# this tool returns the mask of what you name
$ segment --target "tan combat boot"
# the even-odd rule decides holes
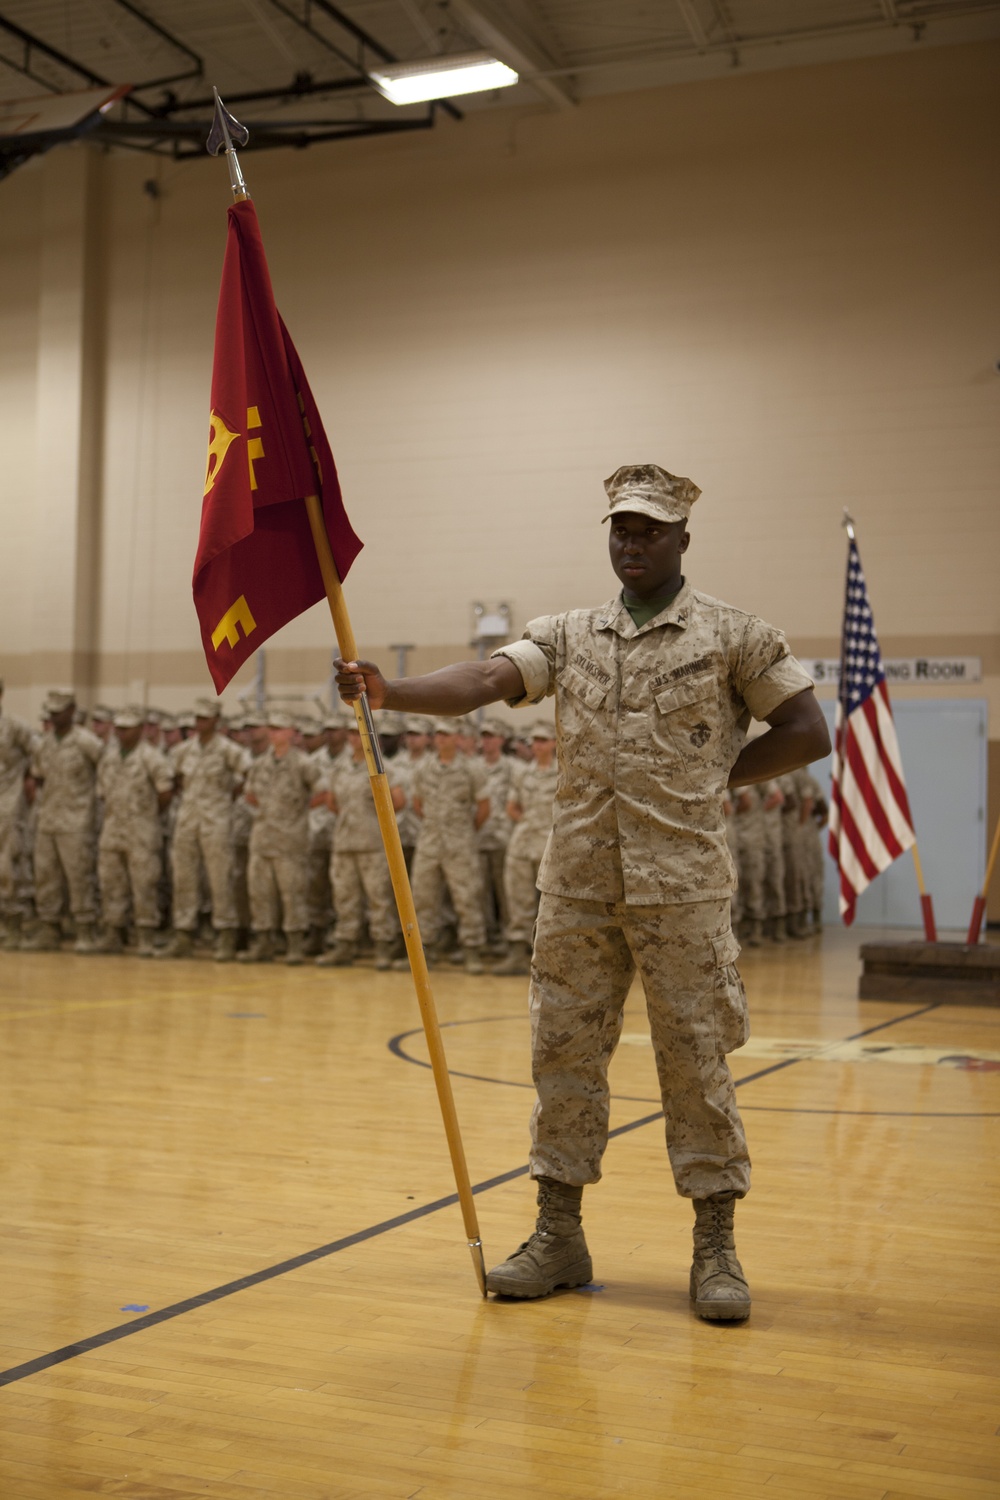
[[[376,941],[374,951],[374,966],[377,971],[388,971],[392,969],[394,960],[397,956],[397,942]]]
[[[333,947],[315,960],[318,967],[334,967],[349,966],[353,963],[356,956],[356,946],[353,942],[341,940],[334,943]]]
[[[468,975],[478,975],[486,974],[485,949],[477,947],[464,947],[462,951],[464,970]]]
[[[531,952],[531,945],[522,941],[514,941],[509,944],[506,955],[502,962],[496,965],[493,970],[494,975],[526,975],[530,974]]]
[[[724,1192],[705,1199],[695,1199],[694,1254],[690,1278],[690,1299],[698,1315],[709,1321],[734,1321],[746,1319],[750,1315],[751,1301],[748,1285],[735,1250],[733,1225],[734,1215],[734,1196]]]
[[[78,954],[90,954],[96,951],[95,945],[96,941],[95,925],[91,923],[81,922],[76,924],[76,934],[73,951]]]
[[[233,961],[236,957],[236,944],[237,934],[235,928],[219,929],[216,938],[213,953],[213,960],[220,963]]]
[[[188,930],[180,929],[175,929],[168,945],[157,952],[155,956],[159,959],[188,959],[193,957],[194,951],[194,934]]]
[[[154,939],[157,927],[149,925],[142,925],[137,927],[136,932],[137,937],[136,956],[144,958],[150,958],[155,956]]]
[[[763,940],[763,922],[759,919],[751,919],[748,924],[747,933],[747,947],[761,947]]]
[[[11,914],[6,920],[2,948],[6,951],[15,951],[21,948],[21,935],[22,919],[20,914]]]
[[[237,955],[238,961],[247,963],[260,962],[270,962],[274,955],[274,934],[270,931],[260,931],[253,934],[251,942],[248,948]]]
[[[125,947],[120,929],[110,926],[105,926],[97,940],[92,943],[87,951],[95,954],[108,955],[121,955],[124,951]]]
[[[304,947],[306,934],[303,930],[289,931],[286,935],[287,944],[284,959],[285,964],[291,966],[301,966],[305,961]]]
[[[58,923],[48,922],[40,922],[33,933],[22,940],[20,947],[22,951],[59,951],[61,944],[61,931]]]
[[[539,1208],[535,1233],[504,1262],[489,1272],[486,1284],[488,1291],[511,1298],[528,1299],[546,1296],[559,1288],[583,1285],[592,1279],[592,1264],[581,1225],[582,1187],[565,1184],[542,1176],[538,1181],[537,1203]]]

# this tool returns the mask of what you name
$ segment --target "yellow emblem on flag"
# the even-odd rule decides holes
[[[224,640],[234,649],[240,642],[239,626],[242,626],[244,638],[248,636],[257,627],[244,595],[241,595],[223,616],[213,632],[211,638],[213,648],[217,651]]]
[[[208,449],[206,479],[203,496],[207,496],[212,488],[220,471],[230,444],[239,437],[239,433],[231,432],[216,411],[212,410],[210,414],[210,437]]]

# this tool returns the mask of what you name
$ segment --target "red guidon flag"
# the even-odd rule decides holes
[[[304,502],[307,495],[319,494],[337,570],[342,581],[362,546],[346,515],[331,450],[296,351],[276,307],[254,206],[247,200],[230,205],[228,234],[216,326],[207,471],[193,591],[208,667],[220,693],[251,654],[282,626],[321,599],[325,593]]]

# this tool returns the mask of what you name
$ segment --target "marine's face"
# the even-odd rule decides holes
[[[143,726],[137,725],[126,727],[116,727],[114,732],[123,751],[129,752],[135,749],[143,735]]]
[[[612,567],[628,595],[644,600],[677,591],[681,585],[681,556],[687,550],[689,539],[685,521],[663,522],[638,512],[623,512],[612,516],[610,523],[609,550]]]

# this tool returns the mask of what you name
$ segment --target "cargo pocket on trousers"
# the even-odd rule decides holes
[[[740,946],[731,931],[712,940],[716,961],[714,997],[717,1055],[724,1056],[744,1045],[749,1037],[749,1022],[745,989],[736,965],[740,951]]]

